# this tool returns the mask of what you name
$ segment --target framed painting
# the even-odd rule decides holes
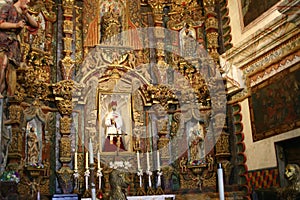
[[[287,131],[295,129],[300,127],[300,66],[296,66],[281,72],[265,81],[251,88],[251,95],[249,99],[252,128],[253,140],[257,141],[273,136],[280,134]]]
[[[99,104],[98,109],[99,117],[98,115],[99,133],[99,143],[101,152],[132,152],[132,131],[131,98],[131,94],[125,93],[99,93],[99,97],[98,102]]]
[[[279,2],[281,0],[239,0],[240,5],[241,9],[242,18],[244,26],[245,27],[248,25],[260,16],[265,12],[275,5],[275,4]]]

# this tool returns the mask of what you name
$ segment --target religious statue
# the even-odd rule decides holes
[[[180,42],[180,50],[181,56],[186,57],[190,57],[194,56],[194,55],[196,51],[197,45],[196,36],[196,32],[194,28],[187,24],[185,24],[184,28],[179,32]]]
[[[300,168],[298,164],[288,164],[285,169],[285,177],[287,178],[288,182],[288,186],[284,188],[278,190],[278,194],[281,200],[295,200],[300,199]]]
[[[116,146],[120,148],[120,150],[125,150],[125,149],[122,138],[120,137],[124,134],[122,132],[123,120],[121,114],[116,110],[117,108],[117,101],[113,101],[110,103],[111,111],[106,115],[105,119],[106,133],[107,138],[105,142],[104,150],[107,151],[114,151],[116,150]]]
[[[34,28],[38,28],[38,24],[32,16],[28,12],[28,5],[29,1],[17,0],[14,4],[10,3],[3,5],[0,10],[0,69],[0,97],[2,97],[4,92],[6,89],[9,96],[14,95],[16,84],[16,69],[21,65],[22,57],[20,47],[20,43],[18,38],[23,28],[30,26],[28,29],[31,30]]]
[[[204,158],[204,131],[202,126],[199,122],[190,129],[189,135],[190,159],[191,162],[198,161]]]
[[[104,14],[101,19],[101,42],[107,43],[111,45],[118,45],[120,44],[119,35],[121,31],[121,26],[120,15],[119,11],[113,8],[113,6],[112,4],[109,8],[109,10],[105,13]]]
[[[32,128],[31,126],[30,131],[27,136],[27,156],[28,164],[31,165],[36,165],[38,163],[39,159],[39,143],[37,135],[35,132],[35,130],[33,126]]]

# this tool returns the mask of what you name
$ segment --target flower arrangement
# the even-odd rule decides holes
[[[202,160],[192,160],[190,161],[190,165],[194,166],[203,165],[201,164],[206,164],[206,162],[205,161],[201,159]]]
[[[36,168],[40,169],[41,167],[41,169],[45,167],[44,166],[42,163],[37,163],[35,164],[30,164],[28,165],[29,167]]]
[[[3,182],[14,182],[19,183],[20,181],[20,176],[18,172],[12,170],[10,171],[4,171],[0,178],[0,181]]]

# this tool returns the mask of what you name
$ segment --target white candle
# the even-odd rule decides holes
[[[77,152],[75,152],[74,159],[74,170],[75,170],[79,169],[77,167]]]
[[[152,187],[151,176],[150,175],[148,177],[149,185],[150,189]]]
[[[88,190],[88,176],[85,176],[85,182],[86,190]]]
[[[142,187],[142,176],[139,176],[140,187]]]
[[[158,149],[157,151],[157,166],[159,172],[160,170],[160,154]]]
[[[161,185],[161,175],[158,175],[157,187],[160,187]]]
[[[223,172],[221,162],[220,164],[219,162],[217,171],[218,177],[218,182],[219,194],[219,198],[220,200],[224,200],[225,199],[224,194],[224,187],[223,176]]]
[[[101,184],[102,184],[101,180],[101,176],[99,176],[99,191],[101,188]]]
[[[139,151],[137,151],[137,159],[138,171],[141,167],[140,166],[140,160]]]
[[[149,172],[150,168],[150,163],[149,152],[147,152],[147,169]]]
[[[100,155],[99,150],[97,154],[98,163],[97,168],[98,166],[98,170],[100,170]]]
[[[94,163],[93,146],[92,141],[90,137],[89,146],[89,152],[90,158],[89,156],[90,161],[89,159],[91,165],[92,164]]]
[[[88,152],[86,152],[86,156],[85,157],[86,160],[85,164],[86,164],[85,168],[88,169]]]

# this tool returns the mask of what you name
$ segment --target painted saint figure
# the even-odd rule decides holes
[[[122,134],[123,134],[121,129],[123,125],[123,120],[121,114],[116,110],[117,108],[117,102],[115,101],[110,102],[111,110],[107,115],[105,118],[106,134],[107,138],[105,144],[104,150],[107,151],[112,151],[116,150],[115,146],[119,146],[121,150],[125,150],[123,142],[121,136],[122,138]],[[109,144],[108,144],[107,140],[109,140]],[[120,144],[117,144],[117,142],[120,142]]]
[[[28,8],[27,4],[31,1],[27,0],[19,0],[14,2],[14,4],[6,4],[1,7],[0,12],[0,92],[1,98],[6,89],[9,96],[14,95],[16,84],[16,74],[15,69],[19,67],[21,62],[22,57],[20,48],[19,35],[24,27],[28,25],[32,28],[38,28],[38,24],[32,16],[28,12]],[[13,66],[9,68],[8,66]]]

